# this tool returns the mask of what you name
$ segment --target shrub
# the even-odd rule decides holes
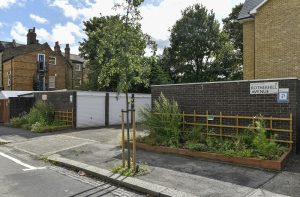
[[[285,150],[283,150],[285,149],[275,142],[271,140],[267,139],[266,131],[264,122],[262,119],[258,119],[260,120],[255,121],[255,129],[257,133],[253,140],[253,143],[252,143],[255,149],[255,152],[260,156],[267,159],[276,159],[282,155]]]
[[[11,125],[14,127],[22,127],[20,126],[27,124],[28,122],[26,114],[25,116],[21,117],[12,118],[11,121]]]
[[[160,97],[154,101],[153,109],[149,106],[141,110],[140,114],[143,125],[149,130],[151,136],[156,138],[157,143],[160,145],[175,147],[179,147],[179,143],[180,135],[179,137],[180,125],[180,121],[181,119],[179,115],[179,110],[177,102],[168,100],[165,96],[161,93]]]
[[[40,101],[38,101],[30,111],[28,115],[28,123],[31,125],[35,124],[36,122],[49,124],[53,122],[54,120],[54,111],[52,107],[44,102]]]

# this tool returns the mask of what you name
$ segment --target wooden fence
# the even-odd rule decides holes
[[[66,126],[71,127],[73,127],[74,123],[74,121],[73,114],[74,116],[73,108],[72,110],[64,111],[55,111],[54,114],[54,118],[55,120],[65,122]]]
[[[277,139],[271,138],[269,139],[274,141],[287,144],[291,147],[293,143],[293,130],[292,126],[293,122],[292,112],[287,118],[271,117],[240,116],[224,116],[221,112],[217,115],[210,115],[208,111],[206,111],[206,114],[197,114],[194,110],[193,114],[180,113],[182,114],[171,114],[176,116],[180,116],[181,118],[182,131],[184,132],[191,127],[195,127],[200,126],[206,128],[206,135],[210,136],[234,138],[243,130],[248,129],[256,129],[254,122],[260,118],[264,120],[266,125],[266,130],[272,133],[281,135]],[[158,115],[162,115],[164,114],[155,113]]]

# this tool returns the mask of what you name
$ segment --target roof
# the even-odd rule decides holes
[[[252,17],[250,13],[250,12],[265,1],[266,0],[246,0],[240,13],[238,17],[238,20],[242,20],[245,19],[250,18]]]
[[[17,56],[33,52],[39,50],[43,49],[50,48],[47,42],[43,44],[38,44],[24,45],[16,47],[10,48],[5,49],[3,53],[3,62],[4,62],[16,56]]]
[[[0,99],[7,99],[13,97],[18,97],[20,95],[32,93],[32,91],[0,91]]]
[[[79,55],[74,54],[70,54],[70,59],[71,61],[75,61],[84,63],[85,62],[84,58],[83,58]],[[63,56],[65,56],[65,53],[62,53]]]
[[[4,49],[16,47],[21,46],[23,45],[21,44],[13,42],[1,41],[0,41],[0,51],[3,51]]]

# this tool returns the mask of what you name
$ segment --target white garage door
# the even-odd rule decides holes
[[[76,125],[77,123],[77,128],[83,128],[94,127],[105,126],[105,93],[82,92],[77,92],[77,120]]]

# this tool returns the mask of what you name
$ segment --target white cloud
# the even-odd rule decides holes
[[[181,18],[181,11],[190,6],[197,3],[201,3],[209,9],[207,10],[212,10],[216,13],[216,17],[221,23],[221,19],[226,17],[230,13],[233,6],[239,3],[245,2],[243,0],[161,0],[160,2],[155,0],[155,4],[148,3],[141,6],[141,14],[143,18],[141,22],[143,31],[149,34],[156,40],[164,41],[166,44],[169,38],[170,34],[169,29],[174,25],[177,20]],[[89,0],[84,0],[85,4],[85,7],[81,5],[76,7],[75,5],[70,3],[70,0],[49,0],[50,5],[61,9],[66,17],[75,20],[87,20],[94,16],[99,16],[100,12],[103,16],[110,15],[117,13],[111,8],[115,5],[113,0],[97,0],[93,1]]]
[[[50,7],[51,6],[57,7],[63,10],[65,16],[74,20],[82,18],[86,19],[95,16],[99,16],[100,12],[103,15],[110,15],[114,12],[111,8],[115,5],[113,0],[97,0],[93,2],[89,0],[85,0],[85,3],[86,7],[76,7],[72,4],[71,4],[69,0],[54,0],[50,3]]]
[[[17,41],[17,42],[22,43],[26,43],[27,41],[27,36],[26,38],[27,32],[28,29],[20,22],[16,22],[12,28],[10,33],[11,37]]]
[[[0,3],[0,9],[5,8],[7,8],[16,3],[16,0],[1,0]]]
[[[4,25],[1,21],[0,24],[0,28],[4,26]]]
[[[78,44],[76,41],[81,39],[85,37],[85,36],[84,32],[83,34],[80,27],[71,22],[69,22],[64,25],[60,24],[56,24],[52,30],[52,32],[48,32],[46,29],[42,28],[36,28],[35,30],[37,35],[37,39],[38,39],[40,43],[48,42],[50,45],[54,46],[54,42],[59,41],[60,44],[70,44],[71,48],[71,53],[75,54],[79,54]],[[20,43],[26,43],[27,41],[27,36],[28,30],[29,28],[25,26],[20,22],[16,22],[13,26],[10,33],[11,37]]]
[[[52,32],[52,39],[61,43],[64,44],[68,43],[72,45],[73,44],[76,42],[76,37],[82,38],[86,36],[85,35],[84,32],[83,34],[80,27],[71,22],[68,22],[66,25],[56,24]]]
[[[16,4],[20,6],[24,6],[26,2],[26,0],[17,0],[19,1],[15,0],[0,0],[0,9],[8,8],[13,5]]]
[[[40,43],[47,42],[53,42],[52,36],[46,29],[42,28],[39,29],[39,28],[36,29],[37,39],[38,39]]]
[[[30,14],[30,18],[34,21],[38,23],[43,24],[48,23],[48,20],[47,19],[34,14]]]

